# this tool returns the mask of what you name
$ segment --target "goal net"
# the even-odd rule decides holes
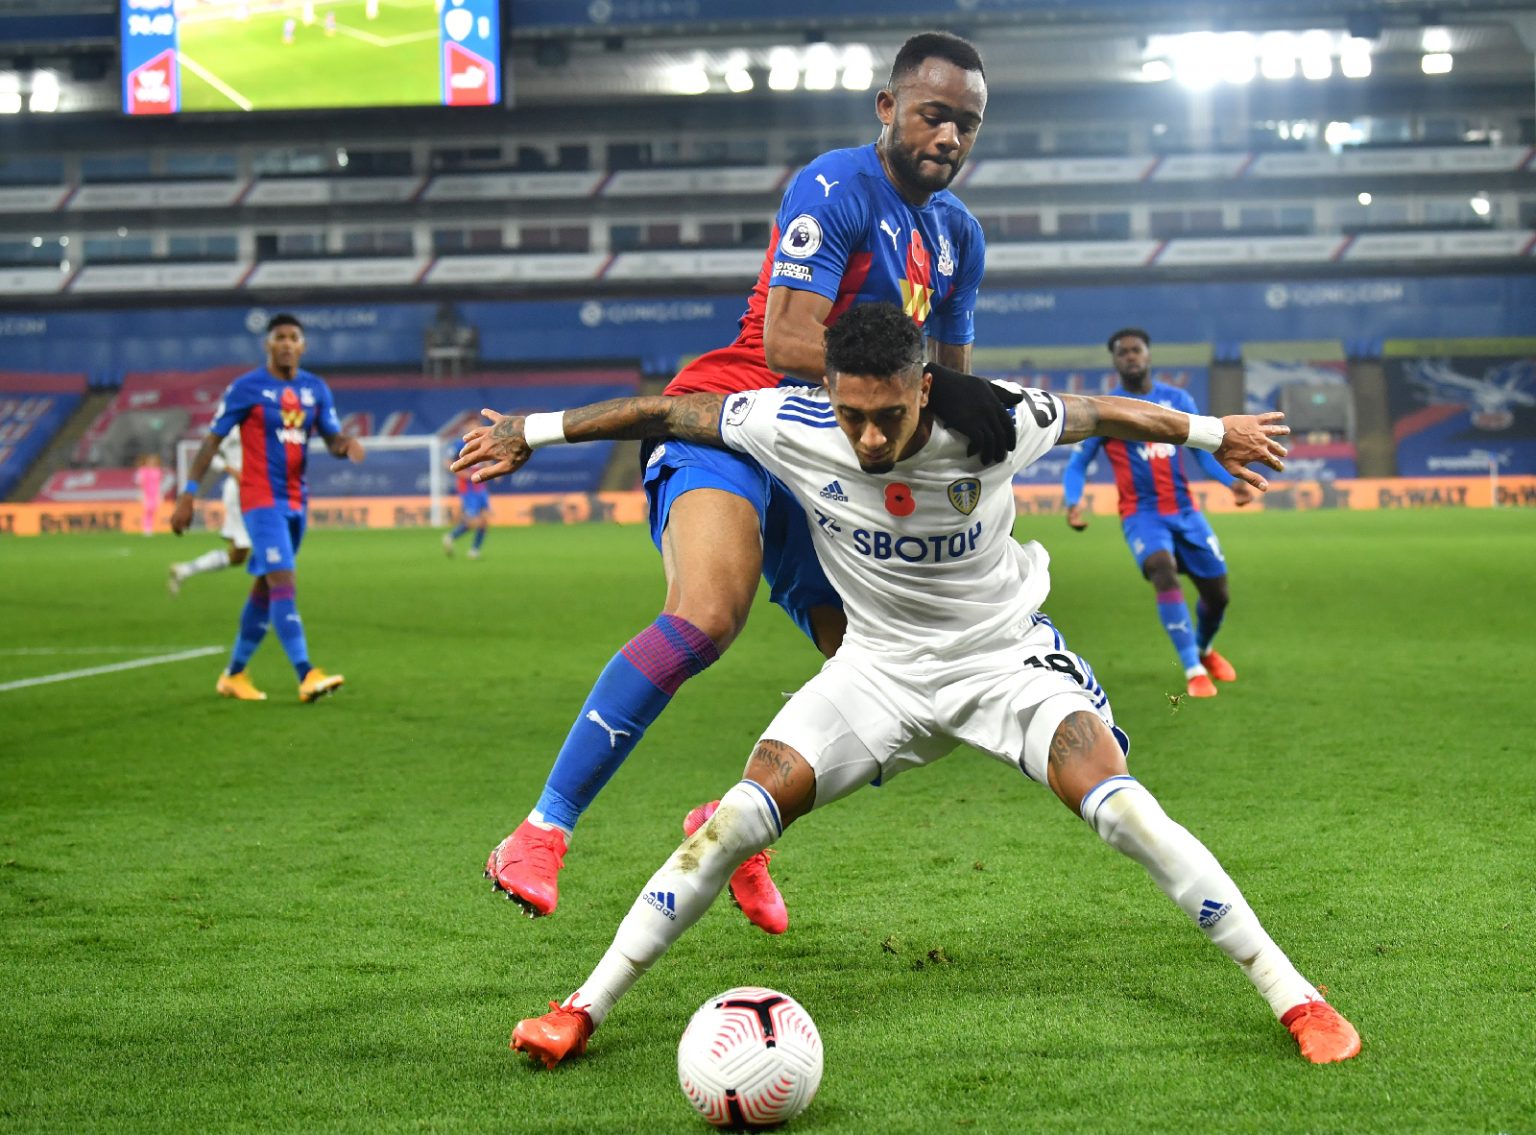
[[[311,505],[335,499],[396,498],[427,505],[430,525],[441,526],[448,522],[447,500],[451,478],[446,464],[457,451],[457,443],[432,434],[394,436],[369,436],[362,439],[366,452],[366,461],[356,464],[331,458],[320,439],[310,439],[306,477]],[[191,463],[201,443],[191,439],[178,442],[176,452],[177,487],[186,483]],[[208,477],[201,496],[209,496],[213,478]]]

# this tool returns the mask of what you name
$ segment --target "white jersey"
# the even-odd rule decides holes
[[[243,456],[239,430],[232,430],[222,441],[217,451],[214,464],[217,470],[225,473],[238,480],[242,470]]]
[[[1032,389],[1014,411],[1018,443],[1005,461],[983,468],[978,458],[966,456],[969,440],[935,421],[931,435],[919,451],[880,476],[862,471],[850,442],[838,426],[826,390],[784,386],[726,395],[720,429],[726,445],[752,456],[790,488],[805,509],[823,569],[843,600],[849,623],[846,641],[883,654],[948,656],[987,649],[1024,636],[1049,591],[1048,555],[1036,541],[1020,545],[1011,535],[1016,512],[1011,478],[1058,443],[1064,427],[1064,406],[1053,394]]]

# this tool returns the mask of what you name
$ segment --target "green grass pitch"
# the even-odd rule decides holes
[[[227,16],[195,22],[182,21],[179,34],[182,111],[262,110],[413,105],[436,105],[441,103],[438,17],[432,0],[381,0],[376,19],[366,19],[365,0],[316,0],[314,24],[304,25],[300,0],[289,0],[281,9],[253,0],[246,21]],[[291,17],[297,24],[292,44],[283,42],[283,25]],[[334,35],[325,34],[326,13],[335,12],[338,28]]]
[[[688,686],[588,814],[569,856],[557,915],[530,923],[480,878],[486,852],[526,813],[593,675],[661,600],[660,567],[640,528],[494,529],[482,561],[444,560],[434,532],[311,533],[301,560],[298,594],[315,660],[348,678],[339,696],[305,708],[277,642],[268,639],[252,670],[273,701],[241,705],[212,696],[221,655],[0,692],[0,1130],[33,1132],[701,1132],[675,1081],[675,1043],[696,1005],[737,983],[782,987],[810,1009],[826,1042],[826,1078],[795,1132],[1536,1132],[1536,966],[1531,949],[1536,838],[1531,679],[1536,672],[1536,515],[1516,512],[1243,514],[1216,521],[1232,566],[1234,604],[1220,644],[1242,675],[1213,702],[1170,704],[1181,675],[1112,519],[1073,535],[1059,519],[1036,522],[1054,556],[1051,613],[1075,649],[1091,659],[1133,741],[1132,769],[1222,860],[1291,957],[1361,1028],[1364,1054],[1345,1066],[1306,1066],[1256,993],[1131,863],[1106,848],[1044,790],[999,764],[965,752],[809,816],[784,836],[773,866],[792,910],[789,934],[770,940],[721,901],[620,1004],[583,1058],[546,1073],[505,1049],[511,1027],[584,979],[644,881],[680,839],[684,811],[734,782],[755,736],[818,657],[766,603],[722,662]],[[176,601],[163,592],[164,565],[215,543],[122,535],[8,541],[0,683],[230,640],[247,583],[234,571],[192,579]]]

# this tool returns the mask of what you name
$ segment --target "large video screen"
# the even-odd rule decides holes
[[[480,106],[500,104],[502,83],[498,0],[121,0],[121,64],[124,112],[130,115],[435,105]]]

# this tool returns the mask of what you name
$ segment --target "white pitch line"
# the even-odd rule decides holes
[[[238,106],[242,111],[253,111],[253,104],[247,99],[199,64],[182,52],[178,52],[177,58],[179,63],[197,75]]]
[[[146,647],[103,646],[63,647],[0,648],[0,656],[41,656],[105,654],[126,655],[166,653],[199,648],[166,645]]]
[[[337,25],[338,31],[376,47],[388,48],[440,37],[437,29],[414,32],[392,37],[382,37],[370,32],[339,23]]]
[[[102,666],[47,675],[0,684],[0,692],[4,692],[92,676],[198,658],[223,652],[225,647],[210,646],[159,656],[133,660]]]

